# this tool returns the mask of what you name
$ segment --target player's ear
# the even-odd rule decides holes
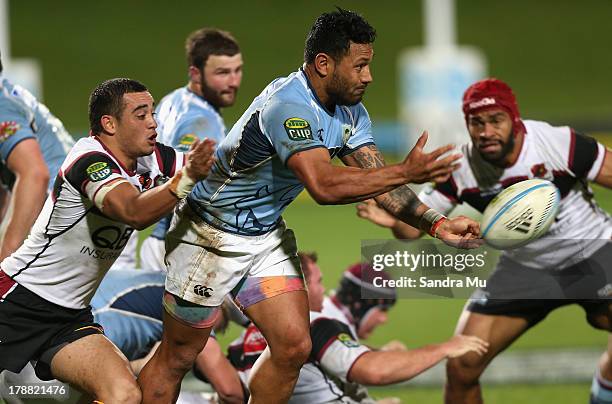
[[[202,80],[201,74],[202,76],[202,70],[198,68],[195,66],[189,66],[188,73],[190,82],[191,81],[200,84]]]
[[[315,56],[314,63],[314,67],[318,74],[322,77],[326,77],[331,74],[333,67],[334,62],[332,58],[328,54],[324,53],[319,53]]]
[[[100,119],[103,130],[108,134],[113,135],[116,133],[116,120],[113,116],[109,115],[103,115]]]

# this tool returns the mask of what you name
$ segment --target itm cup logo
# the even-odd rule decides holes
[[[352,338],[347,334],[346,333],[342,333],[337,336],[337,338],[341,343],[350,348],[354,348],[359,347],[359,344]]]
[[[196,140],[197,138],[195,134],[191,133],[182,136],[179,140],[177,148],[178,149],[182,151],[187,151]]]
[[[313,136],[311,128],[309,122],[304,119],[295,117],[287,119],[284,123],[284,127],[289,139],[296,141],[313,140]]]
[[[92,164],[87,167],[86,172],[89,178],[93,182],[95,182],[103,180],[107,178],[111,175],[112,171],[106,162],[97,162]]]

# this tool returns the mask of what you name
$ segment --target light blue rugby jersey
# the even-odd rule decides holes
[[[154,344],[161,339],[162,331],[162,300],[165,284],[165,273],[157,271],[144,271],[131,268],[127,269],[114,269],[109,271],[103,279],[91,302],[94,320],[103,326],[106,335],[126,356],[130,360],[138,359],[146,355]]]
[[[344,156],[363,146],[373,143],[370,118],[362,103],[352,106],[336,106],[333,114],[322,105],[302,69],[286,77],[277,79],[267,86],[253,102],[218,147],[216,154],[217,161],[206,180],[198,183],[188,198],[189,205],[208,223],[223,230],[243,235],[261,235],[273,230],[282,219],[281,215],[286,206],[294,200],[304,187],[291,170],[286,167],[286,161],[294,153],[320,147],[327,148],[331,157]]]
[[[192,92],[186,86],[173,91],[164,97],[156,109],[158,128],[158,141],[174,148],[180,151],[187,152],[196,138],[203,139],[207,137],[218,143],[225,137],[226,129],[222,118],[216,109],[202,97]]]
[[[73,138],[68,134],[60,120],[50,113],[49,109],[41,103],[28,91],[22,87],[13,84],[5,78],[0,77],[0,171],[2,171],[4,182],[11,176],[5,162],[16,145],[23,140],[33,138],[38,141],[43,157],[48,167],[50,175],[48,190],[50,192],[61,165],[67,154],[74,144]],[[12,186],[12,182],[6,185]]]
[[[202,97],[192,92],[186,86],[173,91],[164,97],[156,109],[158,126],[158,141],[185,153],[197,137],[201,140],[205,138],[213,139],[218,145],[225,136],[226,129],[222,118],[215,108]],[[160,220],[150,236],[163,240],[170,224],[171,215]]]

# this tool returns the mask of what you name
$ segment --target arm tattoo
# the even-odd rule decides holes
[[[375,145],[369,145],[360,148],[354,152],[348,155],[344,160],[345,164],[362,168],[379,168],[385,166],[384,158],[380,152]]]
[[[381,197],[377,199],[383,208],[406,223],[418,222],[418,218],[416,215],[416,211],[422,204],[415,193],[406,185],[395,188]],[[385,166],[384,158],[378,149],[375,145],[369,145],[360,148],[344,158],[345,164],[362,168],[379,168]]]

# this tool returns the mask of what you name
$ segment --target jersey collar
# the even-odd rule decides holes
[[[326,107],[320,100],[316,93],[303,69],[303,67],[300,67],[299,71],[303,76],[312,95],[312,96],[317,103],[330,117],[334,117],[335,115],[335,111],[333,112],[329,111]]]

